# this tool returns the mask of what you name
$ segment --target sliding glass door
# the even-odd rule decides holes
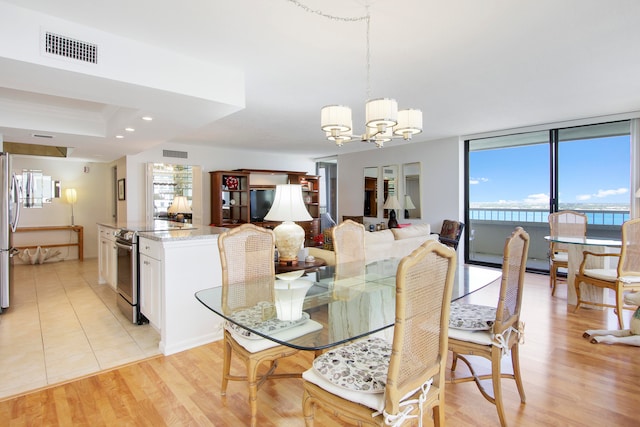
[[[589,219],[588,234],[601,237],[619,237],[621,223],[628,219],[631,200],[630,190],[630,134],[628,121],[540,131],[466,141],[467,155],[467,181],[466,204],[467,242],[465,255],[467,262],[500,266],[505,239],[517,225],[529,232],[531,239],[527,267],[531,270],[548,271],[547,244],[543,237],[549,234],[548,213],[560,210],[576,210],[586,213]]]

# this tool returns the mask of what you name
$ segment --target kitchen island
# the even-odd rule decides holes
[[[138,231],[139,242],[140,310],[160,334],[159,350],[165,355],[171,354],[221,339],[222,335],[222,319],[211,316],[210,312],[197,301],[194,296],[195,292],[204,288],[221,286],[221,269],[219,252],[217,244],[217,236],[228,229],[197,224],[184,229],[178,227],[153,231]],[[141,230],[145,228],[134,224],[118,225],[100,224],[101,228],[124,228]]]

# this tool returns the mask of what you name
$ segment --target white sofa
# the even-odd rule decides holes
[[[370,262],[392,257],[395,258],[401,258],[409,254],[419,246],[428,240],[438,240],[438,234],[431,234],[430,224],[423,224],[413,224],[407,227],[382,230],[373,232],[365,231],[365,261]],[[333,251],[325,249],[309,247],[309,254],[317,258],[324,259],[328,265],[335,265],[335,255]]]

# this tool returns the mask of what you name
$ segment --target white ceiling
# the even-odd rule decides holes
[[[155,119],[148,130],[126,135],[126,143],[113,140],[123,122],[107,120],[107,129],[100,134],[56,128],[55,120],[42,120],[42,115],[72,114],[103,117],[117,115],[125,104],[116,100],[127,93],[108,78],[97,79],[79,96],[73,80],[61,81],[54,96],[40,94],[37,73],[25,74],[18,84],[0,74],[0,105],[12,105],[26,117],[22,126],[6,127],[0,116],[0,129],[5,141],[52,144],[75,147],[70,156],[104,162],[167,142],[301,153],[316,157],[374,147],[357,141],[338,149],[324,138],[319,128],[320,107],[335,103],[352,106],[355,132],[362,133],[367,89],[365,23],[330,19],[312,11],[340,17],[363,16],[368,3],[371,17],[370,97],[394,97],[401,108],[420,108],[424,115],[424,132],[415,137],[413,142],[640,110],[640,0],[619,0],[299,0],[307,10],[290,0],[191,0],[184,2],[161,0],[113,0],[102,2],[79,0],[0,0],[0,9],[10,3],[125,38],[160,47],[215,64],[244,69],[246,107],[237,112],[212,112],[207,121],[198,102],[185,102],[193,98],[176,94],[158,100],[180,106],[180,120]],[[17,73],[17,61],[3,61],[0,46],[0,67]],[[33,132],[55,135],[52,143],[32,137]],[[111,102],[104,102],[103,91],[112,91]],[[189,79],[193,76],[180,74],[174,79]],[[149,88],[145,96],[153,97],[153,89]]]

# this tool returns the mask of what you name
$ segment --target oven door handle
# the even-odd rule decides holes
[[[128,251],[132,251],[133,249],[133,245],[126,245],[121,243],[117,241],[115,243],[118,248],[123,249]]]

